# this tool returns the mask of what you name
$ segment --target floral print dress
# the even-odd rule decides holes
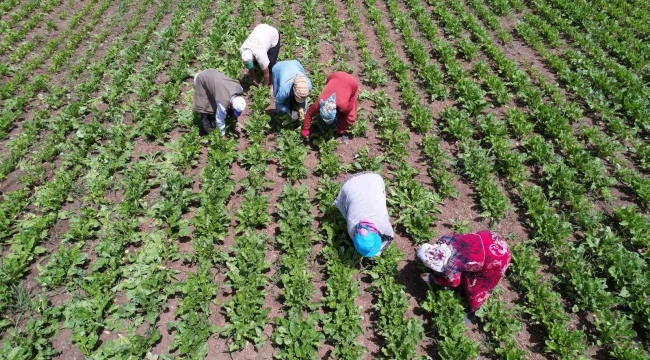
[[[474,312],[479,309],[489,296],[492,290],[498,283],[506,272],[511,260],[511,252],[505,240],[498,234],[488,231],[481,231],[475,234],[448,234],[438,240],[438,244],[446,244],[453,248],[454,252],[442,269],[442,273],[433,272],[429,278],[433,282],[439,285],[449,287],[455,287],[462,284],[470,312]]]

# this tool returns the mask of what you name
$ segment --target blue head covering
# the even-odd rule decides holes
[[[336,93],[334,93],[325,100],[320,100],[319,105],[320,115],[324,122],[328,125],[332,124],[335,121],[337,112],[336,105]]]
[[[381,250],[382,240],[380,235],[370,229],[374,230],[373,228],[367,225],[357,224],[356,228],[357,230],[355,235],[353,239],[353,243],[356,250],[359,254],[365,257],[373,257]]]

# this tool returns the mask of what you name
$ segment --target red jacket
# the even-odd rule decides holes
[[[325,100],[334,93],[336,93],[336,102],[338,123],[336,133],[343,134],[347,129],[351,125],[355,122],[357,113],[358,95],[358,82],[354,76],[344,72],[334,72],[327,77],[325,86],[319,98],[308,108],[303,122],[302,135],[305,137],[309,136],[309,130],[311,123],[312,117],[320,112],[319,104],[321,100]]]

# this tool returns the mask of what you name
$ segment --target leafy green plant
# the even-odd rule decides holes
[[[478,50],[478,46],[471,41],[470,39],[464,37],[460,39],[459,39],[457,43],[458,46],[460,51],[464,58],[468,61],[472,61],[476,56]]]
[[[472,115],[478,115],[483,110],[493,106],[485,100],[487,93],[481,89],[479,85],[467,79],[462,78],[456,85],[455,92],[456,98],[463,108],[467,110]]]
[[[55,288],[63,285],[70,281],[83,275],[84,271],[82,267],[86,262],[88,255],[80,250],[84,243],[81,243],[68,247],[61,245],[57,249],[53,254],[49,262],[44,266],[36,265],[39,272],[37,280],[44,288]]]
[[[356,170],[371,171],[378,173],[382,173],[383,166],[384,156],[373,156],[369,153],[370,149],[366,146],[360,148],[354,158],[355,161],[352,165]]]
[[[423,334],[422,324],[414,318],[407,318],[404,313],[408,306],[408,300],[405,294],[403,285],[398,284],[395,279],[397,263],[402,259],[403,254],[392,244],[386,248],[372,268],[366,271],[373,279],[376,286],[374,290],[377,297],[377,303],[372,307],[378,312],[378,334],[386,341],[380,351],[385,356],[391,358],[418,358],[415,353],[416,346],[422,340]]]
[[[448,133],[457,140],[462,141],[468,140],[472,135],[474,131],[469,122],[469,114],[464,110],[459,111],[449,106],[440,113],[441,119],[443,123],[443,131]]]
[[[277,148],[278,156],[278,160],[281,167],[281,174],[290,180],[295,181],[307,175],[307,169],[304,164],[307,154],[298,131],[287,130],[283,130],[278,140]]]
[[[271,220],[270,214],[268,212],[268,196],[261,196],[253,191],[249,191],[244,194],[244,200],[241,207],[237,212],[235,217],[239,223],[236,229],[238,233],[245,229],[253,229],[268,225]]]
[[[419,133],[424,133],[431,130],[432,124],[432,115],[427,108],[419,105],[418,105],[411,108],[410,117],[411,124],[415,130]]]
[[[496,105],[503,105],[509,102],[513,96],[511,92],[507,88],[505,83],[503,83],[497,75],[490,75],[484,78],[485,85],[488,89],[488,93],[493,100]]]
[[[434,329],[442,339],[438,344],[439,348],[438,353],[442,359],[467,359],[474,358],[478,356],[479,345],[465,335],[466,327],[463,322],[465,310],[459,295],[452,290],[448,289],[433,288],[428,291],[426,300],[422,304],[423,309],[432,314],[432,321]]]
[[[341,164],[338,156],[335,152],[338,143],[335,138],[330,138],[327,140],[323,139],[317,142],[320,154],[320,160],[314,171],[322,173],[329,176],[335,176],[347,170],[349,166]]]
[[[274,318],[275,330],[272,336],[272,341],[283,350],[275,356],[279,359],[300,359],[298,358],[311,359],[316,358],[318,348],[321,341],[325,339],[324,334],[314,329],[318,321],[318,316],[312,313],[305,318],[299,313],[291,312],[287,318],[282,318],[278,317]]]
[[[404,225],[406,233],[410,235],[413,241],[417,244],[431,240],[436,232],[430,228],[437,217],[433,214],[441,212],[436,207],[436,203],[442,202],[440,197],[436,194],[413,181],[411,177],[410,181],[402,186],[398,185],[389,189],[388,204],[393,208],[398,209],[398,215],[394,223]]]
[[[266,340],[263,331],[269,321],[267,317],[270,312],[270,308],[264,308],[266,290],[260,290],[268,284],[268,277],[263,274],[270,268],[270,264],[264,260],[264,251],[267,247],[268,240],[266,236],[248,231],[235,238],[235,246],[231,249],[235,254],[225,262],[228,268],[226,285],[233,289],[233,297],[222,305],[229,323],[220,331],[221,335],[229,339],[228,347],[230,351],[242,349],[246,346],[246,342],[251,341],[258,350]]]
[[[176,289],[182,296],[175,314],[177,321],[168,323],[166,326],[168,330],[175,330],[177,335],[169,346],[169,351],[178,351],[179,356],[186,356],[196,358],[204,358],[208,354],[207,342],[208,338],[217,332],[217,327],[210,322],[207,315],[210,314],[209,306],[217,293],[217,286],[214,284],[212,275],[209,268],[205,266],[199,266],[196,273],[190,273],[186,280],[175,285]]]
[[[650,242],[650,221],[639,212],[638,213],[636,208],[632,206],[621,206],[623,207],[613,208],[614,216],[618,223],[623,233],[628,236],[634,245],[647,247]]]
[[[67,302],[64,312],[65,320],[63,327],[71,329],[72,333],[71,340],[76,343],[82,353],[88,355],[94,350],[99,341],[99,331],[103,328],[104,314],[110,303],[111,297],[95,296],[87,299],[74,298]]]
[[[197,199],[197,195],[191,191],[194,183],[194,176],[184,176],[175,171],[166,174],[161,186],[161,192],[162,198],[152,205],[149,211],[153,217],[166,223],[169,227],[170,232],[177,233],[181,236],[186,236],[189,232],[189,225],[187,220],[182,219],[182,215],[187,211],[192,203]]]
[[[337,253],[336,258],[328,260],[328,269],[329,277],[327,283],[326,296],[321,300],[328,311],[320,317],[323,324],[323,333],[327,336],[327,340],[336,344],[331,356],[343,359],[357,359],[368,351],[356,342],[356,337],[363,332],[360,325],[361,318],[360,307],[355,305],[355,298],[359,296],[358,282],[353,280],[355,269],[347,263],[340,260]]]

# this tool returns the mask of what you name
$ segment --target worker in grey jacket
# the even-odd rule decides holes
[[[237,118],[246,107],[246,103],[242,95],[243,89],[238,80],[231,79],[219,71],[214,69],[207,69],[195,75],[194,82],[194,86],[193,111],[199,113],[201,117],[202,126],[205,132],[209,134],[212,129],[211,117],[215,115],[215,125],[220,131],[222,136],[225,138],[225,121],[228,111],[232,109],[232,114]]]
[[[334,203],[347,221],[347,230],[357,252],[364,257],[371,257],[379,255],[392,240],[394,235],[386,205],[385,183],[379,174],[371,172],[361,172],[350,176],[346,178]]]

